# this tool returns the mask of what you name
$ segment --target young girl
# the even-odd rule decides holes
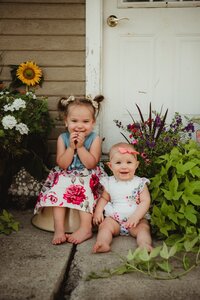
[[[113,236],[130,234],[137,239],[137,243],[139,247],[145,247],[150,252],[152,248],[152,242],[150,232],[150,228],[147,219],[145,217],[150,205],[150,195],[146,184],[150,181],[145,178],[141,178],[135,175],[135,172],[139,164],[137,157],[138,152],[135,151],[132,145],[125,143],[120,143],[113,146],[112,147],[109,154],[110,160],[108,164],[114,175],[106,178],[101,181],[105,189],[96,207],[93,219],[93,223],[97,225],[100,224],[96,242],[93,248],[93,252],[109,252]],[[105,211],[105,217],[104,219],[103,211]]]
[[[64,113],[64,120],[67,130],[58,137],[57,146],[57,151],[56,160],[58,165],[50,172],[38,198],[34,213],[38,213],[43,207],[53,206],[54,232],[54,236],[52,242],[55,245],[67,242],[77,244],[82,242],[92,236],[92,216],[95,205],[99,196],[101,186],[98,179],[103,175],[103,171],[97,165],[100,159],[101,151],[101,139],[93,130],[95,123],[95,119],[99,111],[100,103],[104,98],[103,96],[97,96],[93,99],[90,97],[80,98],[72,96],[68,98],[61,98],[58,104],[58,108]],[[66,207],[79,210],[80,226],[78,230],[71,234],[65,234],[64,223],[65,219]]]

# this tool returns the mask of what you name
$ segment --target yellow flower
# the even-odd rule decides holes
[[[20,80],[25,84],[29,86],[34,86],[40,82],[42,75],[42,71],[35,63],[31,61],[26,61],[28,62],[22,63],[20,64],[17,70],[16,74],[19,80]]]

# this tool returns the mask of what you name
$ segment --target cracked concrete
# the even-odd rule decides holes
[[[52,233],[43,231],[36,228],[31,225],[32,210],[23,212],[17,211],[11,211],[16,219],[21,223],[20,231],[12,234],[8,236],[0,235],[0,300],[22,300],[26,299],[45,300],[61,300],[65,299],[76,300],[108,300],[112,299],[156,300],[160,299],[171,300],[200,300],[200,267],[195,269],[187,275],[179,279],[166,281],[162,280],[155,280],[138,273],[131,273],[104,279],[99,279],[87,281],[85,279],[91,271],[97,272],[107,268],[112,268],[118,266],[120,262],[119,255],[126,256],[129,249],[137,247],[135,241],[132,237],[117,237],[113,239],[112,252],[101,254],[92,254],[91,250],[95,241],[96,235],[91,239],[77,246],[66,243],[59,246],[55,246],[51,245]],[[66,273],[69,260],[71,262],[69,273]]]

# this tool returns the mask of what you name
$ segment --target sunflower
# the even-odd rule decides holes
[[[16,74],[19,80],[20,80],[25,84],[29,86],[34,86],[39,83],[42,77],[42,71],[35,63],[31,61],[26,61],[28,62],[22,63],[20,64],[17,70]]]

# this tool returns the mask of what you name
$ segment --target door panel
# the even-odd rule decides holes
[[[168,121],[177,110],[180,114],[191,116],[200,114],[199,104],[200,96],[200,86],[199,82],[200,74],[200,8],[136,8],[118,8],[115,0],[104,1],[103,53],[103,72],[102,81],[103,93],[106,99],[103,113],[102,134],[105,138],[103,149],[104,152],[108,152],[109,147],[116,142],[124,140],[115,124],[112,120],[117,119],[127,124],[131,121],[127,110],[131,112],[134,118],[138,120],[138,114],[136,109],[135,102],[139,105],[144,113],[148,113],[149,102],[151,102],[153,108],[157,110],[169,108]],[[106,21],[109,15],[114,15],[119,18],[126,17],[130,20],[124,19],[118,22],[118,25],[114,27],[109,27]]]

